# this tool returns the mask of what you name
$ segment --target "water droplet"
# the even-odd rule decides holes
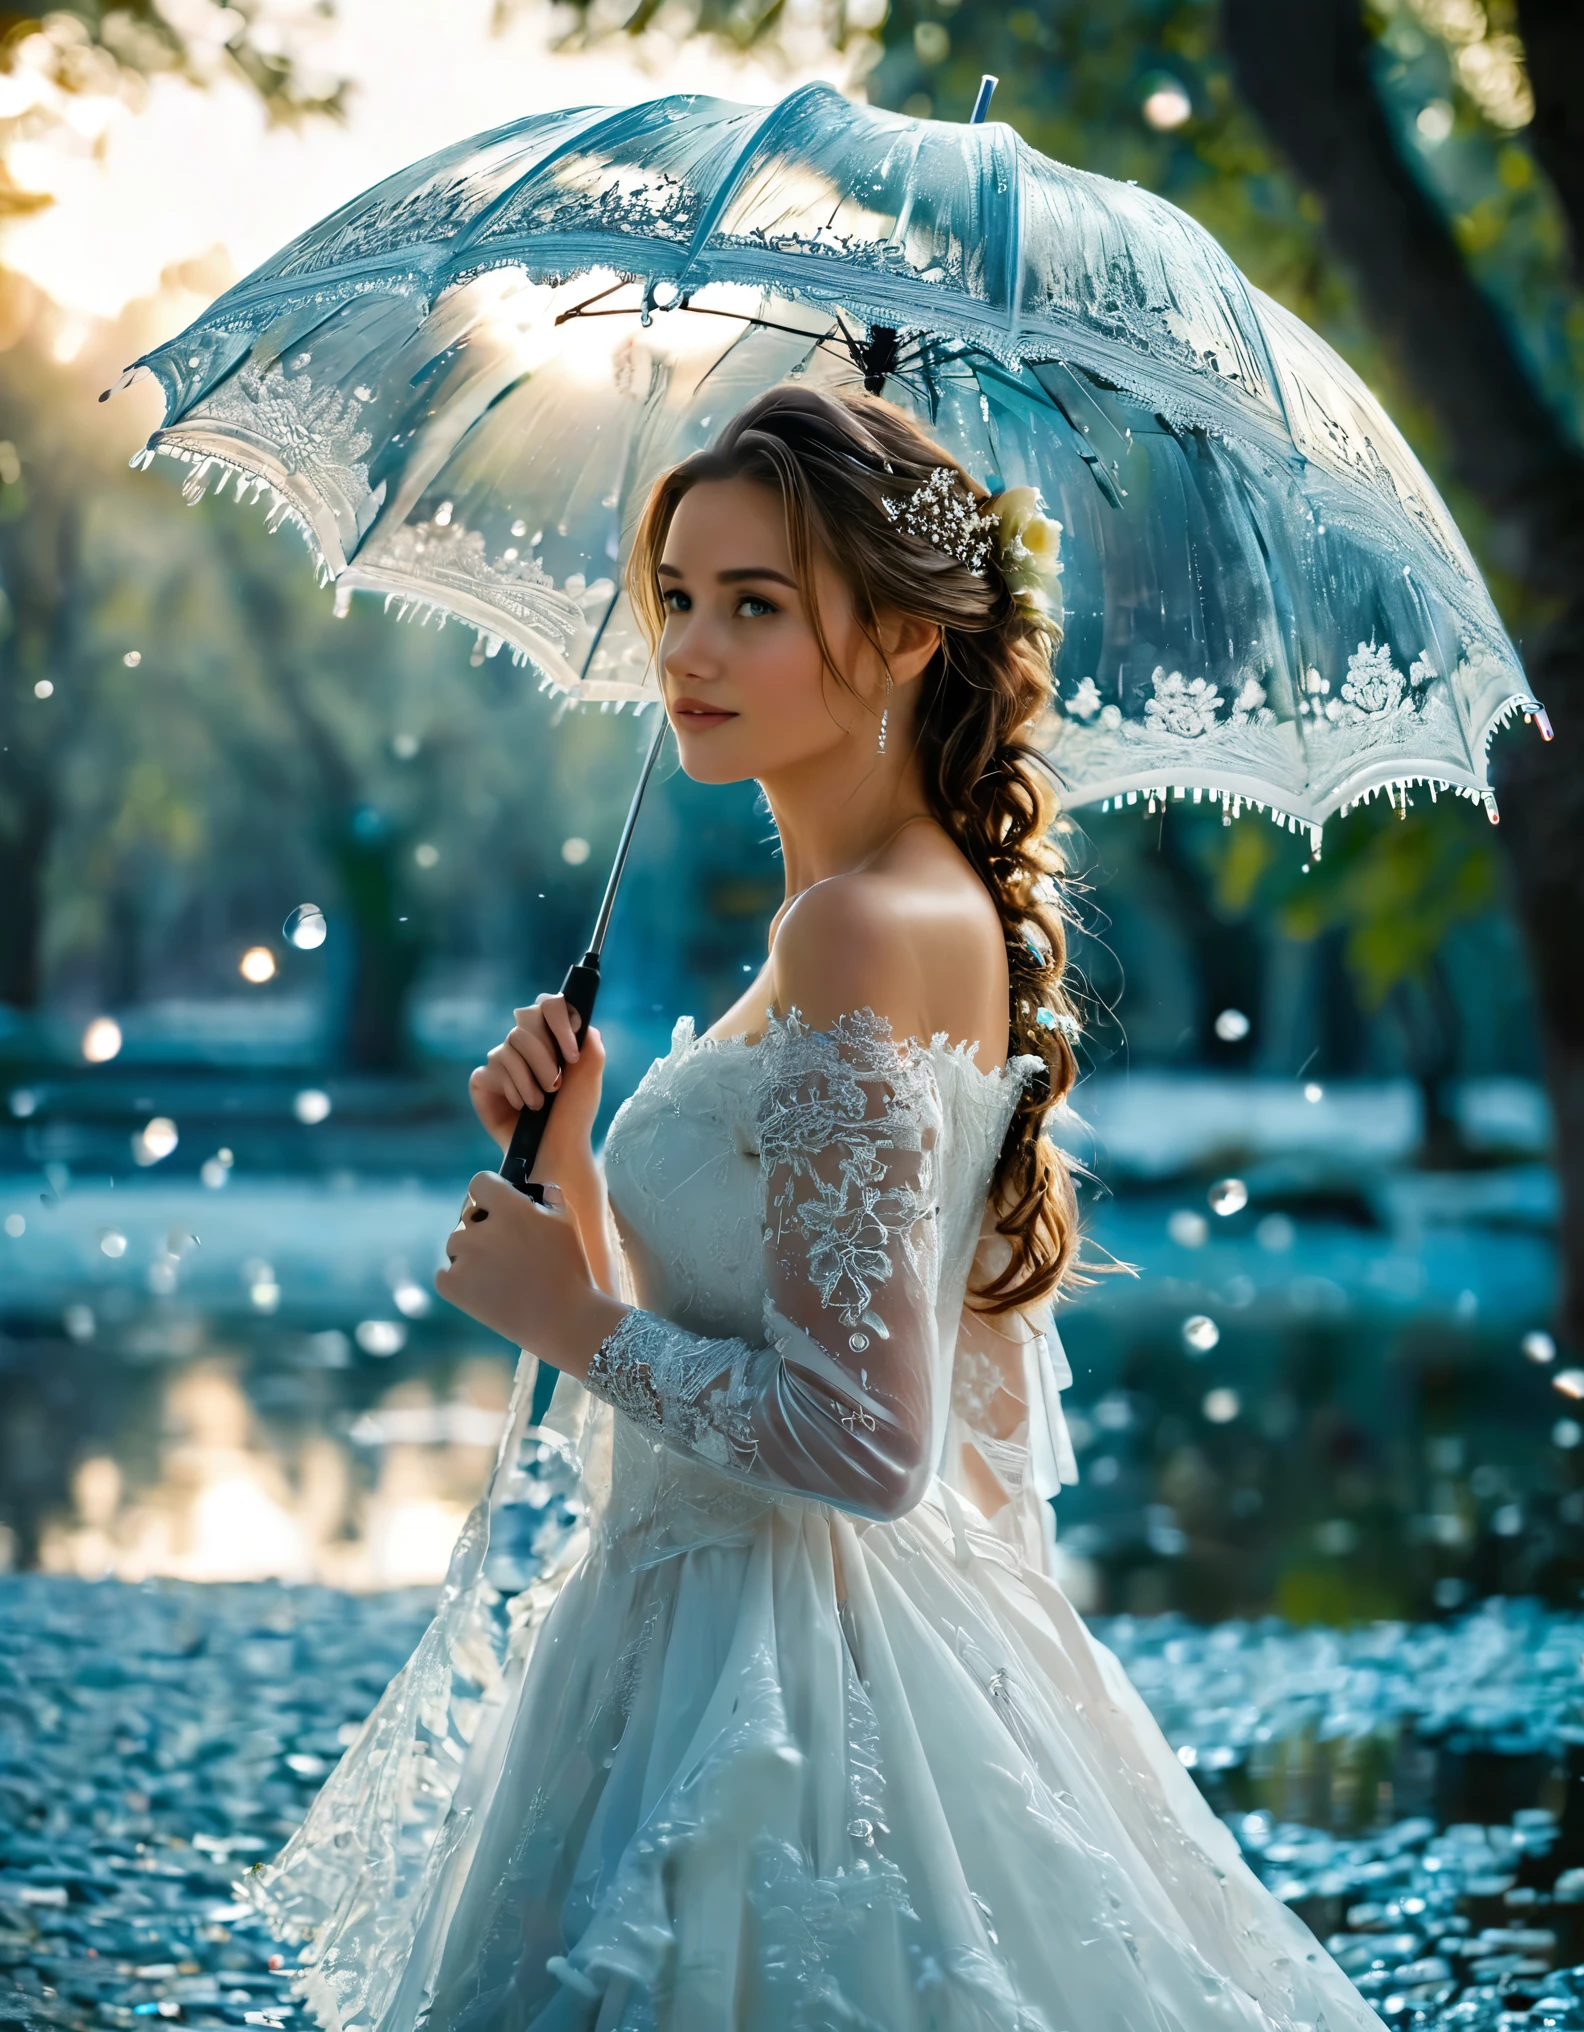
[[[570,866],[582,866],[589,858],[591,849],[587,840],[577,836],[572,836],[563,841],[561,849],[562,858]]]
[[[1189,1353],[1196,1356],[1210,1352],[1220,1343],[1220,1331],[1215,1321],[1206,1315],[1193,1315],[1183,1320],[1180,1330],[1184,1345]]]
[[[98,1239],[98,1246],[103,1255],[111,1259],[118,1259],[125,1255],[127,1248],[127,1237],[119,1231],[114,1229],[101,1230]]]
[[[1584,1438],[1584,1427],[1572,1419],[1564,1418],[1557,1421],[1552,1427],[1551,1434],[1552,1443],[1560,1449],[1571,1450],[1577,1447]]]
[[[1282,1253],[1292,1248],[1296,1239],[1296,1229],[1292,1220],[1284,1214],[1273,1213],[1264,1217],[1255,1227],[1255,1238],[1260,1247],[1271,1253]]]
[[[39,1098],[34,1090],[27,1088],[18,1088],[13,1090],[9,1098],[10,1111],[15,1119],[28,1119],[36,1112]]]
[[[1584,1399],[1584,1369],[1570,1368],[1558,1373],[1553,1380],[1553,1386],[1562,1394],[1573,1399]]]
[[[213,1156],[204,1161],[200,1169],[201,1183],[210,1190],[217,1190],[222,1188],[228,1183],[231,1167],[218,1156]]]
[[[870,1344],[869,1337],[862,1333],[854,1333],[849,1336],[848,1345],[853,1352],[860,1353],[865,1351]]]
[[[1210,1208],[1216,1215],[1226,1217],[1237,1213],[1247,1205],[1249,1196],[1246,1184],[1241,1179],[1229,1177],[1216,1182],[1209,1188],[1208,1201]]]
[[[1533,1330],[1523,1336],[1520,1345],[1523,1353],[1527,1359],[1538,1364],[1548,1364],[1555,1359],[1556,1349],[1554,1340],[1550,1334],[1542,1330]]]
[[[95,1316],[91,1307],[84,1303],[74,1303],[65,1307],[62,1317],[62,1322],[68,1337],[77,1342],[85,1342],[93,1337],[96,1325]]]
[[[418,845],[414,850],[414,861],[421,869],[432,869],[437,865],[440,857],[438,848],[431,843],[425,842]]]
[[[124,666],[130,669],[135,669],[141,664],[142,658],[141,652],[135,649],[131,649],[124,653],[122,659]]]
[[[313,950],[324,944],[328,930],[326,918],[321,908],[314,903],[302,903],[287,916],[283,926],[283,934],[290,944],[301,950]]]
[[[134,1160],[141,1166],[148,1166],[159,1162],[173,1153],[179,1142],[177,1127],[170,1117],[157,1116],[150,1119],[142,1130],[131,1138]]]
[[[1196,1249],[1202,1246],[1208,1238],[1209,1226],[1203,1215],[1192,1209],[1177,1209],[1169,1216],[1167,1224],[1168,1235],[1172,1242],[1183,1248]]]
[[[1241,1401],[1237,1391],[1224,1386],[1210,1390],[1204,1397],[1201,1408],[1206,1419],[1219,1424],[1231,1422],[1237,1418],[1241,1409]]]
[[[1240,1010],[1233,1008],[1222,1009],[1215,1019],[1214,1028],[1217,1038],[1225,1042],[1239,1042],[1249,1035],[1251,1028],[1250,1018]]]
[[[19,1212],[12,1212],[5,1217],[4,1228],[7,1235],[13,1238],[17,1238],[24,1234],[26,1229],[26,1218]]]
[[[527,532],[527,524],[522,518],[513,521],[510,527],[510,532],[513,537],[522,538]]]
[[[358,1323],[355,1329],[355,1338],[358,1346],[364,1353],[378,1357],[389,1357],[399,1352],[405,1344],[408,1330],[401,1322],[381,1319],[368,1319]]]
[[[1305,1084],[1303,1090],[1303,1096],[1306,1102],[1313,1104],[1322,1101],[1324,1094],[1324,1089],[1321,1083],[1317,1081],[1310,1081]]]
[[[268,947],[254,946],[244,952],[238,963],[241,976],[251,984],[262,985],[273,978],[277,970],[275,957]]]
[[[332,1111],[332,1103],[328,1094],[319,1089],[310,1088],[299,1091],[293,1098],[293,1113],[298,1121],[306,1125],[316,1125],[327,1119]]]
[[[33,688],[35,697],[41,700],[48,699],[53,695],[54,689],[53,682],[47,679],[41,679],[36,682]]]

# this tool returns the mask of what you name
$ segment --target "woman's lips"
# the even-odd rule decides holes
[[[704,731],[723,724],[738,716],[735,712],[710,706],[702,701],[683,698],[676,701],[669,710],[673,725],[695,731]]]

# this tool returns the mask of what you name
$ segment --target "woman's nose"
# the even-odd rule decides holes
[[[712,643],[709,625],[698,617],[686,616],[684,625],[668,635],[662,647],[662,668],[667,676],[692,682],[707,683],[723,674],[717,645]]]

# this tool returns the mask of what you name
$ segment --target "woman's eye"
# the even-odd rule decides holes
[[[758,618],[764,614],[770,614],[777,611],[773,603],[758,596],[744,595],[739,604],[739,610],[758,610],[748,612],[748,618]]]
[[[688,612],[689,596],[680,589],[672,588],[662,593],[663,606],[670,612]]]

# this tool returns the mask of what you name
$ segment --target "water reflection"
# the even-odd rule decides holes
[[[234,1360],[204,1358],[165,1380],[153,1471],[144,1478],[108,1452],[90,1452],[71,1472],[69,1511],[47,1523],[38,1546],[41,1569],[84,1579],[230,1581],[276,1578],[362,1591],[439,1582],[470,1504],[487,1478],[504,1420],[511,1376],[506,1360],[480,1356],[461,1362],[445,1399],[423,1378],[407,1378],[392,1387],[339,1438],[313,1431],[289,1449],[270,1439],[244,1389]]]

